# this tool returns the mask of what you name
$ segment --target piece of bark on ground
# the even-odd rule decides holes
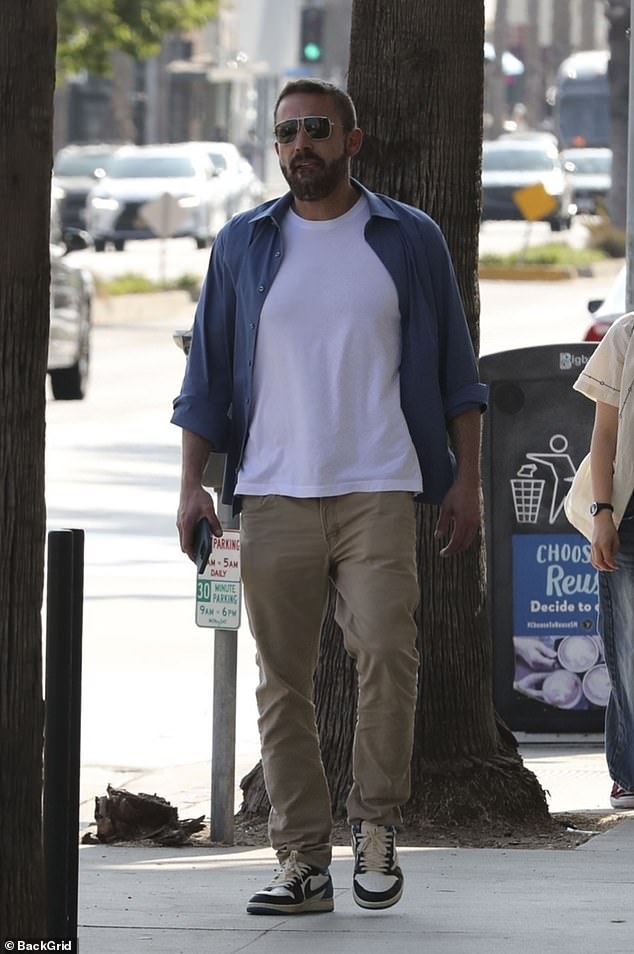
[[[191,835],[202,830],[204,826],[204,815],[197,818],[178,820],[178,810],[162,797],[143,793],[135,794],[123,789],[116,789],[108,784],[107,795],[95,797],[95,819],[97,826],[96,840],[102,843],[150,841],[158,845],[173,846],[189,844]]]

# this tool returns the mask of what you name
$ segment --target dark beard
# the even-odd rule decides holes
[[[325,162],[310,151],[305,151],[299,156],[295,156],[290,164],[290,168],[285,167],[280,161],[280,168],[295,198],[301,201],[318,201],[326,198],[333,193],[339,184],[348,177],[348,156],[344,153],[339,157],[329,162]],[[293,167],[302,160],[312,159],[319,164],[310,170],[294,171]]]

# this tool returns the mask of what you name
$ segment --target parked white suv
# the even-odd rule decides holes
[[[200,249],[209,246],[228,217],[226,195],[218,173],[205,150],[187,144],[121,147],[108,165],[107,173],[89,193],[86,206],[86,226],[94,241],[96,251],[103,251],[110,241],[118,251],[123,250],[126,240],[155,238],[155,234],[142,213],[143,206],[167,193],[173,197],[185,214],[174,232],[174,237],[192,236]]]

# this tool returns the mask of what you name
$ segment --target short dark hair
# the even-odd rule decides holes
[[[350,133],[357,125],[356,107],[348,93],[333,84],[317,78],[300,78],[287,82],[279,94],[274,109],[274,122],[275,120],[280,102],[289,95],[300,93],[314,94],[332,97],[345,131]]]

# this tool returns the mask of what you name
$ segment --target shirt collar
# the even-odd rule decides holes
[[[263,208],[249,219],[249,224],[253,224],[265,218],[270,218],[278,228],[290,208],[293,197],[290,191]],[[377,216],[398,221],[398,215],[388,206],[383,197],[367,189],[357,180],[353,178],[351,181],[354,187],[367,199],[371,216]]]

